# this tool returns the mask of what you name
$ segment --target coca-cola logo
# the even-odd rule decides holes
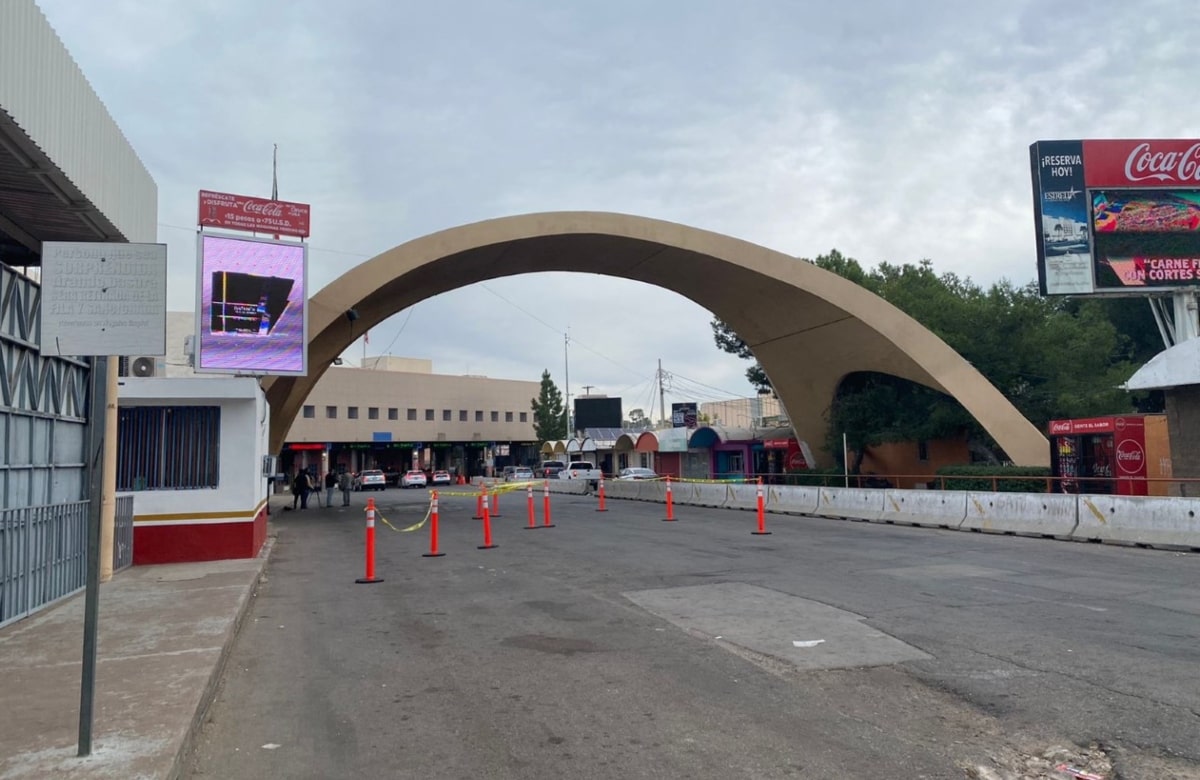
[[[1125,439],[1120,442],[1116,449],[1116,458],[1119,469],[1128,474],[1136,475],[1142,471],[1145,458],[1142,446],[1137,442],[1131,439]]]
[[[283,215],[283,208],[281,204],[272,202],[263,202],[247,201],[243,206],[243,211],[247,213],[256,214],[269,217],[278,217]]]
[[[1050,428],[1050,434],[1067,434],[1071,433],[1072,426],[1070,421],[1052,421]]]
[[[1133,148],[1125,161],[1124,170],[1126,178],[1132,182],[1143,181],[1152,179],[1163,182],[1182,182],[1193,181],[1200,182],[1200,143],[1195,143],[1184,152],[1168,151],[1154,151],[1149,142],[1142,142]]]

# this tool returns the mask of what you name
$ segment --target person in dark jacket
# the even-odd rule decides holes
[[[333,507],[334,492],[338,484],[338,476],[331,470],[326,473],[324,479],[324,483],[326,494],[326,499],[325,503],[326,507]]]
[[[297,473],[293,486],[294,501],[293,502],[293,509],[295,509],[298,500],[300,509],[307,509],[308,498],[312,488],[312,484],[309,476],[306,471],[302,470]]]

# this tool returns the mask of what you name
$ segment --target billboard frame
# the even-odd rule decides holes
[[[1178,257],[1165,255],[1157,259],[1191,261],[1196,272],[1195,281],[1148,285],[1102,286],[1097,282],[1103,258],[1097,256],[1095,192],[1186,192],[1200,194],[1200,140],[1176,139],[1104,139],[1096,140],[1040,140],[1029,146],[1039,290],[1043,296],[1130,297],[1158,298],[1166,296],[1200,294],[1200,230],[1195,231],[1198,252]],[[1047,218],[1056,219],[1056,229],[1082,222],[1083,233],[1053,243],[1048,238]],[[1053,284],[1051,255],[1082,257],[1076,250],[1081,242],[1086,248],[1086,270],[1078,259],[1073,269],[1066,260],[1060,265],[1057,284]],[[1144,231],[1145,236],[1188,236],[1192,230]],[[1052,243],[1060,244],[1054,254],[1047,250]],[[1077,279],[1071,283],[1072,269]],[[1139,230],[1125,235],[1139,235]]]
[[[200,230],[197,231],[196,260],[198,283],[196,287],[195,338],[195,358],[193,362],[193,371],[198,374],[217,374],[260,377],[271,376],[307,376],[309,363],[308,347],[309,337],[309,304],[308,269],[309,257],[307,242],[247,236]],[[301,287],[299,302],[301,317],[300,368],[296,370],[282,370],[265,367],[204,367],[205,333],[212,337],[211,308],[206,309],[204,298],[205,278],[204,241],[209,238],[242,243],[264,244],[298,249],[301,253],[301,266],[298,280]],[[207,306],[213,305],[210,299]]]

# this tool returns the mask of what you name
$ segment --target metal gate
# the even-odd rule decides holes
[[[86,566],[88,501],[0,510],[0,626],[6,625],[83,588],[86,583]]]
[[[113,572],[119,571],[132,565],[133,559],[133,545],[134,535],[133,530],[134,496],[130,495],[116,497],[115,508],[115,521],[113,545]]]

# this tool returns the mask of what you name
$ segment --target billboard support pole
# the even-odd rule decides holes
[[[1172,296],[1174,315],[1173,319],[1174,327],[1174,343],[1178,344],[1198,336],[1199,329],[1197,319],[1197,301],[1196,294],[1191,291],[1176,291]]]

